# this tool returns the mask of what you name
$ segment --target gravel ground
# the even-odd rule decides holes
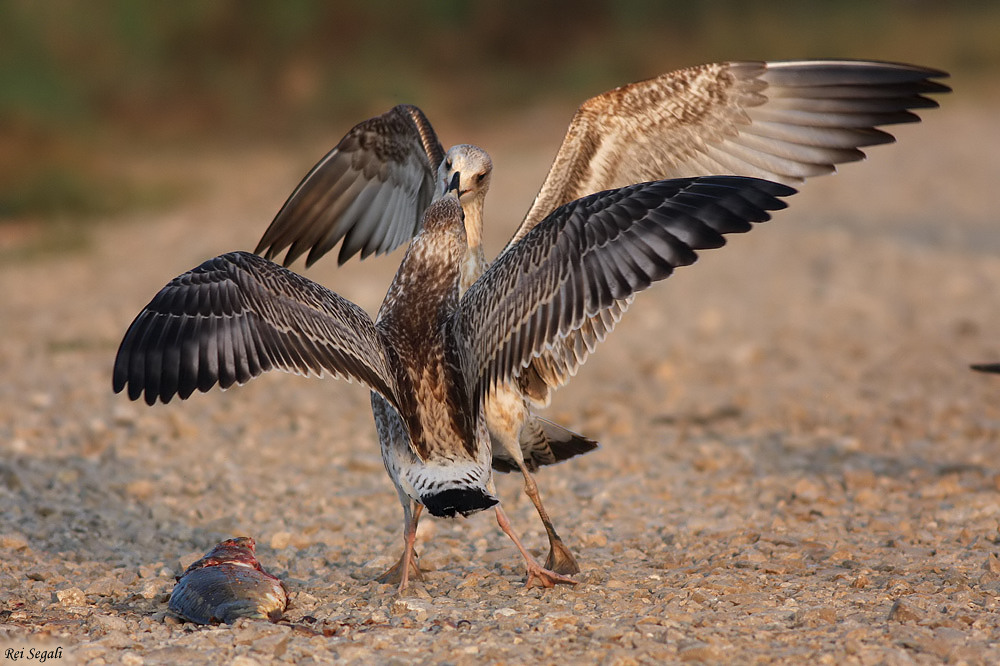
[[[921,125],[901,129],[897,146],[875,148],[869,161],[808,185],[776,219],[642,295],[614,335],[554,402],[548,416],[604,443],[600,450],[537,475],[555,524],[581,562],[580,586],[526,590],[519,556],[488,513],[454,521],[424,519],[417,544],[427,576],[404,596],[371,580],[395,560],[401,546],[402,513],[381,463],[365,390],[345,383],[270,374],[243,387],[153,409],[110,393],[110,372],[115,349],[128,324],[158,288],[175,275],[222,251],[251,248],[286,195],[334,135],[305,155],[265,148],[156,164],[203,178],[205,195],[177,210],[101,227],[87,250],[0,266],[0,647],[63,651],[48,663],[372,663],[754,663],[907,664],[1000,662],[1000,377],[971,373],[968,363],[1000,360],[1000,219],[988,202],[1000,180],[1000,137],[994,105],[961,104],[956,94]],[[200,627],[163,620],[175,574],[221,539],[253,535],[262,563],[286,582],[292,600],[284,623],[241,621],[234,626]],[[566,110],[513,119],[487,132],[442,129],[442,136],[477,142],[493,152],[498,170],[488,208],[492,248],[499,247],[532,197],[568,115]],[[339,269],[325,261],[306,274],[375,312],[399,256]],[[497,487],[514,525],[543,557],[545,537],[516,477],[502,476]]]

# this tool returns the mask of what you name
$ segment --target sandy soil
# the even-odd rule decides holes
[[[907,664],[1000,662],[1000,377],[970,372],[969,362],[1000,360],[1000,218],[991,204],[1000,179],[998,110],[961,101],[955,94],[920,125],[900,129],[898,145],[873,149],[869,161],[807,185],[788,211],[641,296],[621,326],[550,408],[549,416],[604,443],[599,451],[538,474],[554,521],[584,567],[577,588],[524,589],[520,557],[487,513],[456,521],[424,520],[417,544],[429,576],[404,597],[370,580],[395,560],[401,546],[401,511],[380,459],[365,391],[354,385],[275,374],[239,388],[153,409],[110,393],[110,367],[127,324],[166,280],[223,251],[251,248],[290,189],[336,136],[325,137],[307,154],[260,149],[159,164],[203,177],[205,195],[180,209],[102,227],[89,250],[0,267],[0,647],[63,649],[59,663],[256,663],[342,660],[346,663],[754,663]],[[252,534],[263,563],[285,580],[291,593],[290,623],[200,627],[163,622],[167,599],[176,573],[219,540]],[[443,140],[475,141],[494,153],[498,171],[488,207],[492,248],[498,248],[533,195],[569,112],[515,117],[488,132],[442,130]],[[375,311],[399,257],[338,269],[326,261],[306,274]],[[545,537],[516,477],[503,476],[497,485],[515,527],[541,556]]]

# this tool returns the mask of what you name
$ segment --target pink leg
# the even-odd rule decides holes
[[[399,559],[390,569],[376,579],[379,583],[394,584],[398,583],[400,593],[407,588],[411,575],[414,580],[422,580],[422,574],[418,566],[414,549],[415,539],[419,517],[423,507],[410,499],[408,504],[404,506],[404,550]]]
[[[537,486],[530,472],[523,463],[519,465],[525,481],[525,492],[534,505],[546,531],[550,546],[549,553],[545,563],[545,568],[560,574],[575,574],[580,572],[580,568],[571,552],[556,532],[542,503]]]
[[[576,585],[578,581],[542,567],[526,550],[512,529],[505,513],[498,503],[495,509],[498,524],[502,531],[512,540],[526,562],[528,576],[525,587],[531,587],[536,584],[542,587],[550,588],[557,584],[569,584]]]

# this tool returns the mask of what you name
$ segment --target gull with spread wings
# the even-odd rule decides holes
[[[374,321],[361,308],[333,292],[256,254],[236,252],[221,255],[170,281],[137,316],[123,337],[114,365],[113,389],[151,404],[248,381],[266,371],[279,370],[306,375],[340,377],[366,385],[385,406],[380,412],[384,461],[404,506],[404,550],[397,569],[401,591],[409,582],[417,520],[422,506],[435,516],[466,515],[493,507],[499,526],[511,538],[526,561],[529,586],[576,582],[542,566],[522,547],[496,497],[491,471],[494,455],[484,407],[492,390],[512,381],[541,354],[581,329],[591,318],[696,260],[698,250],[722,247],[725,234],[745,232],[785,205],[781,199],[795,190],[766,180],[721,176],[648,182],[594,194],[558,207],[501,256],[461,294],[462,262],[469,247],[456,174],[444,196],[428,207]]]
[[[576,113],[539,193],[504,252],[510,251],[543,218],[560,205],[598,191],[644,181],[715,174],[752,176],[790,185],[834,171],[837,164],[864,159],[862,148],[895,140],[879,126],[919,121],[913,110],[938,106],[925,95],[950,90],[935,80],[947,76],[944,72],[910,65],[870,61],[814,60],[782,62],[730,62],[683,69],[606,92],[585,102]],[[468,245],[463,258],[460,291],[467,290],[488,267],[481,244],[484,202],[493,170],[489,155],[479,147],[463,144],[444,151],[430,123],[417,107],[402,105],[356,126],[301,180],[254,250],[271,259],[287,249],[282,263],[287,267],[307,251],[306,267],[340,244],[338,262],[393,250],[417,233],[425,207],[459,174]],[[545,566],[564,575],[579,572],[577,563],[552,526],[531,474],[534,469],[592,450],[597,443],[537,417],[532,410],[547,405],[551,391],[566,382],[620,318],[632,300],[624,296],[532,360],[530,364],[491,393],[484,408],[494,442],[494,468],[501,471],[521,470],[527,492],[543,521],[551,547]],[[381,439],[390,436],[383,404],[372,397]],[[399,564],[386,575],[394,580]]]

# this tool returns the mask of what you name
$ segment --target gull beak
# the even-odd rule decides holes
[[[446,190],[446,194],[454,192],[457,198],[461,196],[460,187],[460,172],[455,172]]]

